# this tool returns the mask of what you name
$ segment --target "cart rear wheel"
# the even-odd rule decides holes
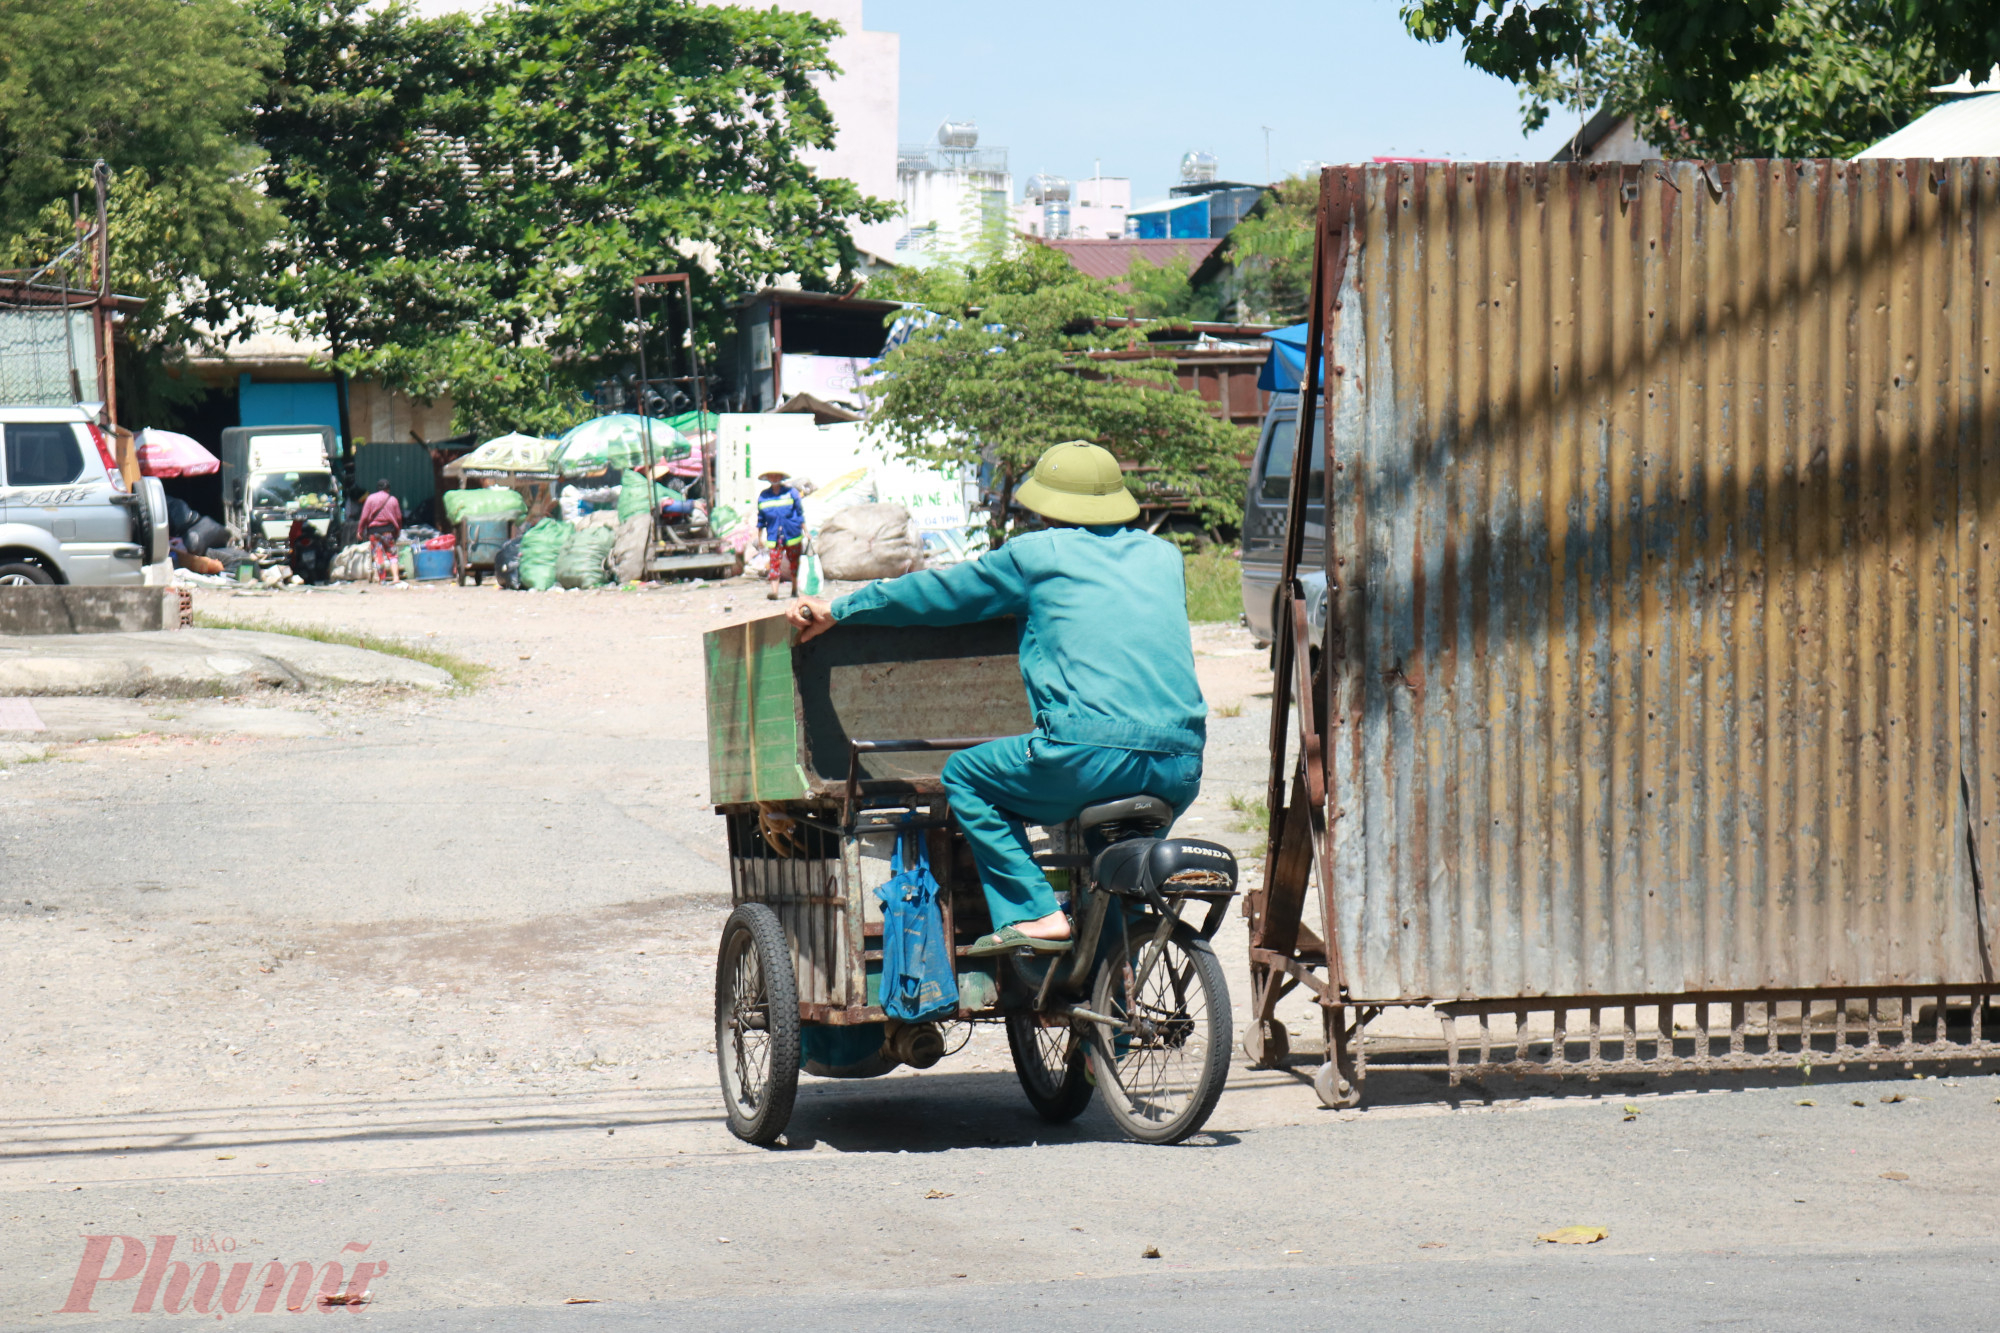
[[[729,1128],[738,1138],[766,1147],[782,1136],[794,1107],[800,1064],[799,1015],[789,942],[775,912],[760,903],[739,904],[725,923],[716,974],[716,1051]]]
[[[1074,1120],[1088,1105],[1093,1091],[1088,1078],[1086,1044],[1083,1040],[1072,1040],[1073,1029],[1068,1025],[1044,1026],[1034,1013],[1008,1014],[1005,1025],[1017,1075],[1029,1102],[1044,1120],[1056,1125]]]
[[[1134,994],[1134,971],[1148,944],[1136,931],[1131,955],[1123,960],[1115,953],[1099,969],[1093,989],[1092,1009],[1120,1021],[1116,1025],[1092,1023],[1089,1050],[1092,1071],[1112,1116],[1130,1137],[1145,1143],[1174,1144],[1199,1131],[1217,1104],[1226,1078],[1232,1041],[1229,1001],[1222,967],[1207,942],[1185,927],[1175,930]]]

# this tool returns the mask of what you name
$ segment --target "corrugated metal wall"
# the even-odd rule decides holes
[[[1331,748],[1337,932],[1350,993],[1356,1000],[1649,993],[1992,980],[1966,826],[1971,801],[1981,865],[2000,864],[1992,814],[2000,808],[2000,656],[1987,626],[2000,581],[2000,393],[1993,384],[2000,332],[2000,163],[1989,161],[1603,165],[1402,165],[1331,169],[1327,197],[1358,220],[1332,329],[1330,578],[1337,589]]]

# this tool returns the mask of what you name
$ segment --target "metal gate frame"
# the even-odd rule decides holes
[[[1494,995],[1445,999],[1356,997],[1342,968],[1334,833],[1342,810],[1332,760],[1341,699],[1334,676],[1350,659],[1343,584],[1351,584],[1332,513],[1336,458],[1333,403],[1349,368],[1336,361],[1336,335],[1365,202],[1365,168],[1325,168],[1321,175],[1307,366],[1297,420],[1298,452],[1319,425],[1329,494],[1324,571],[1329,589],[1326,640],[1313,645],[1298,576],[1303,558],[1308,467],[1293,468],[1275,635],[1265,871],[1262,887],[1244,897],[1249,927],[1250,1019],[1242,1044],[1254,1066],[1285,1066],[1290,1039],[1274,1014],[1281,999],[1303,986],[1321,1009],[1327,1054],[1314,1079],[1315,1091],[1330,1108],[1358,1105],[1369,1069],[1446,1073],[1451,1084],[1495,1074],[1598,1077],[1608,1074],[1836,1067],[2000,1058],[2000,986],[1988,961],[1983,980],[1921,985],[1796,987],[1647,994]],[[1441,1020],[1436,1049],[1419,1053],[1398,1042],[1371,1058],[1366,1027],[1390,1005],[1430,1007]],[[1720,196],[1730,173],[1780,164],[1686,164]],[[1914,189],[1920,171],[1935,195],[1959,164],[1907,163]],[[1991,836],[1976,821],[1965,831],[1976,884],[1980,846]],[[1318,921],[1305,920],[1313,884],[1320,886]],[[1605,168],[1575,164],[1546,170],[1596,174]],[[1620,205],[1637,197],[1634,185],[1620,184]],[[1513,1019],[1513,1032],[1494,1030],[1499,1015]],[[1980,922],[1980,948],[1987,951],[1990,923]],[[1964,694],[1983,693],[1984,680],[1974,680]]]

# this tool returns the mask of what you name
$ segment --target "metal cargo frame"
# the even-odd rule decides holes
[[[1992,1012],[1996,918],[1981,877],[2000,853],[2000,638],[1989,626],[2000,584],[2000,160],[1606,164],[1390,164],[1323,171],[1308,373],[1298,428],[1326,452],[1329,614],[1324,642],[1310,643],[1296,590],[1307,468],[1295,468],[1274,691],[1266,880],[1251,898],[1252,1058],[1283,1060],[1277,1000],[1302,985],[1321,1002],[1329,1057],[1315,1085],[1330,1104],[1353,1104],[1367,1068],[1570,1073],[2000,1056]],[[1436,1006],[1441,1052],[1370,1058],[1365,1024],[1388,1005]]]
[[[944,930],[959,957],[960,1018],[997,1018],[1001,987],[993,961],[965,957],[970,943],[991,928],[970,852],[952,821],[939,775],[948,753],[993,737],[1032,729],[1012,619],[943,628],[851,626],[803,645],[794,645],[791,625],[779,614],[734,625],[705,634],[711,797],[727,826],[732,903],[765,903],[779,918],[791,947],[801,1020],[838,1026],[883,1021],[879,995],[870,995],[870,965],[882,959],[882,914],[875,892],[887,879],[891,845],[912,833],[923,837],[940,887]],[[1072,829],[1042,830],[1041,862],[1060,870],[1075,860]]]

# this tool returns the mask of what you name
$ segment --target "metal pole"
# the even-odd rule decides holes
[[[645,469],[643,473],[652,542],[660,541],[658,507],[654,502],[653,455],[650,426],[651,420],[646,401],[649,382],[644,344],[646,331],[642,302],[642,284],[636,280],[633,285],[634,310],[637,327],[639,376],[638,407],[642,422],[642,436],[645,454]]]
[[[702,477],[705,502],[712,517],[717,500],[715,489],[712,432],[708,432],[705,421],[706,415],[705,379],[701,367],[691,299],[691,282],[683,275],[683,290],[687,324],[688,347],[694,379],[697,414],[697,437],[702,443]]]
[[[115,433],[117,426],[115,348],[111,316],[112,297],[109,275],[108,222],[108,165],[100,158],[93,165],[97,222],[97,250],[98,290],[96,306],[96,319],[102,366],[100,387],[104,395],[107,424]]]

